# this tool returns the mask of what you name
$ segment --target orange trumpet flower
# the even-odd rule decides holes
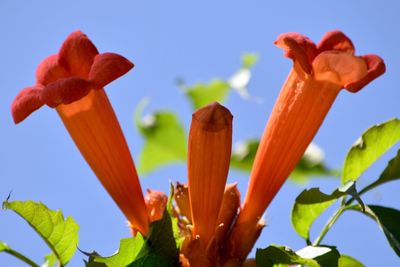
[[[200,109],[193,114],[189,137],[188,150],[188,184],[191,213],[193,239],[199,241],[199,247],[205,250],[216,245],[215,234],[218,221],[218,216],[223,199],[230,161],[232,140],[232,116],[229,110],[216,102]]]
[[[375,55],[367,55],[359,57],[354,55],[354,47],[350,39],[341,32],[333,31],[326,34],[317,46],[306,37],[297,33],[288,33],[280,35],[275,43],[279,47],[284,49],[285,55],[293,60],[294,64],[275,104],[261,140],[252,169],[247,193],[240,213],[231,235],[226,253],[229,258],[245,259],[261,231],[262,226],[259,222],[264,212],[282,185],[293,170],[315,135],[339,92],[344,88],[353,93],[358,91],[374,79],[384,73],[385,66],[381,58]]]
[[[134,231],[135,229],[146,235],[150,226],[145,203],[134,164],[125,139],[117,119],[103,87],[126,73],[135,66],[130,61],[120,55],[112,53],[98,53],[97,49],[87,36],[80,31],[76,31],[69,35],[62,45],[58,54],[49,57],[39,64],[36,74],[36,84],[21,91],[12,104],[11,110],[15,123],[19,123],[37,109],[45,104],[56,109],[64,124],[78,148],[100,181],[125,215]]]

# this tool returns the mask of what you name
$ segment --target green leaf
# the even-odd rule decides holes
[[[108,267],[113,267],[128,266],[132,267],[143,266],[157,266],[164,267],[179,266],[179,251],[174,236],[171,216],[166,209],[164,213],[162,220],[151,223],[148,237],[144,238],[138,233],[136,237],[132,238],[122,239],[120,243],[120,247],[117,253],[109,257],[102,257],[94,253],[90,255],[89,262],[87,263],[87,267],[98,267],[93,263],[103,263]]]
[[[143,148],[139,156],[139,160],[140,164],[138,168],[140,173],[147,173],[161,166],[174,162],[185,161],[187,155],[186,142],[186,133],[176,114],[168,111],[159,111],[147,116],[141,120],[142,106],[139,104],[136,113],[136,124],[145,140]]]
[[[384,233],[389,243],[397,255],[400,256],[400,211],[392,208],[380,206],[371,205],[366,206],[366,210],[365,214],[377,222],[381,229]],[[355,207],[354,210],[361,211]]]
[[[242,68],[250,69],[251,68],[257,63],[259,59],[259,55],[256,53],[246,53],[242,55]]]
[[[24,202],[20,201],[6,202],[3,203],[3,207],[15,212],[28,222],[29,225],[38,233],[51,249],[58,259],[62,266],[68,263],[74,254],[77,248],[79,227],[75,221],[70,216],[64,219],[62,212],[48,209],[44,204],[31,201],[26,201]]]
[[[52,267],[56,264],[57,260],[57,256],[53,253],[50,254],[46,256],[45,257],[45,261],[42,265],[41,267]]]
[[[366,170],[389,149],[400,140],[400,120],[396,119],[393,119],[383,123],[372,127],[362,134],[361,138],[350,149],[345,160],[342,175],[342,182],[343,184],[351,180],[356,181],[360,176]]]
[[[174,186],[171,182],[170,185],[170,192],[167,204],[166,209],[171,220],[172,228],[172,230],[176,245],[176,247],[180,250],[181,247],[185,238],[181,235],[181,231],[178,224],[178,219],[174,214],[173,199],[174,201]]]
[[[227,82],[219,79],[216,79],[211,81],[211,82],[207,84],[201,83],[196,84],[193,86],[188,87],[184,87],[184,91],[191,103],[194,110],[196,110],[209,104],[215,101],[222,103],[226,100],[229,92],[230,86]]]
[[[311,144],[304,154],[303,156],[290,176],[291,180],[299,183],[303,183],[312,177],[329,176],[339,176],[338,172],[330,169],[325,164],[322,150],[315,144]],[[250,173],[253,163],[259,144],[259,139],[250,139],[239,143],[234,147],[232,154],[231,161],[231,166],[236,169]]]
[[[351,257],[347,255],[341,255],[339,259],[338,266],[341,267],[366,267],[362,263],[352,257]]]
[[[103,263],[100,262],[96,262],[97,257],[101,257],[98,253],[94,251],[91,253],[87,253],[82,251],[85,255],[89,256],[89,257],[88,261],[84,260],[84,262],[86,267],[107,267],[107,265]]]
[[[271,267],[283,264],[284,265],[289,265],[298,264],[305,265],[311,267],[334,267],[338,266],[338,260],[340,256],[335,247],[323,247],[325,246],[315,247],[309,246],[301,250],[296,253],[288,247],[282,246],[271,245],[265,249],[257,249],[256,254],[256,260],[257,266],[267,267]]]
[[[175,240],[173,228],[173,223],[170,215],[166,209],[163,216],[163,219],[152,223],[151,226],[149,237],[147,240],[148,248],[148,254],[152,254],[158,258],[163,262],[164,266],[179,266],[179,252],[178,247]]]
[[[385,183],[399,179],[400,179],[400,150],[398,150],[397,155],[392,159],[388,162],[388,164],[377,180],[371,184],[366,187],[363,191],[365,192]]]
[[[296,198],[295,203],[292,210],[291,219],[293,227],[298,234],[309,242],[310,237],[309,235],[310,229],[315,220],[331,205],[339,198],[346,195],[352,195],[355,199],[359,201],[361,206],[364,206],[356,191],[354,182],[350,182],[342,187],[336,190],[329,195],[323,193],[317,188],[312,188],[304,191]]]
[[[139,232],[135,238],[129,238],[121,239],[119,249],[117,253],[109,257],[94,257],[94,262],[103,263],[108,267],[116,267],[127,266],[135,260],[138,256],[141,251],[146,245],[145,241]]]

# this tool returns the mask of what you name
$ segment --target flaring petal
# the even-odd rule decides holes
[[[13,119],[16,124],[22,121],[27,117],[33,112],[38,109],[44,104],[41,98],[42,91],[43,87],[42,85],[36,85],[30,87],[24,88],[16,97],[13,102],[11,106],[11,110]]]
[[[334,83],[338,85],[342,88],[347,84],[355,82],[361,80],[366,77],[368,72],[367,65],[363,59],[344,52],[334,50],[331,50],[320,53],[313,62],[314,78],[317,80],[325,81]]]
[[[46,85],[60,79],[67,77],[67,72],[59,63],[59,56],[56,54],[48,57],[41,62],[38,66],[36,72],[36,79],[38,84]]]
[[[45,104],[53,108],[61,104],[69,104],[80,99],[88,94],[93,87],[92,83],[84,79],[76,77],[71,77],[69,78],[65,78],[49,84],[43,89],[42,98]]]
[[[89,73],[95,56],[99,53],[95,46],[85,34],[78,30],[70,34],[64,42],[59,52],[59,63],[69,71],[71,76],[77,76],[81,78],[88,78]]]
[[[284,33],[286,34],[281,34],[275,42],[278,47],[284,49],[285,55],[286,57],[290,58],[294,61],[299,63],[304,72],[311,74],[312,70],[312,66],[311,65],[313,60],[317,54],[317,49],[315,44],[307,37],[298,33]]]
[[[125,74],[134,67],[134,64],[124,57],[118,54],[112,53],[104,53],[97,55],[94,59],[94,61],[90,71],[89,78],[98,88],[102,88],[116,79]]]
[[[369,54],[371,55],[365,55],[360,57],[366,62],[366,63],[368,70],[368,71],[367,75],[363,78],[357,81],[351,83],[345,84],[345,88],[349,91],[355,93],[353,92],[357,92],[360,90],[369,83],[384,73],[386,69],[385,63],[384,63],[383,59],[376,55],[375,55]]]
[[[355,50],[355,48],[352,42],[343,32],[335,30],[336,31],[331,31],[325,34],[324,36],[319,43],[317,47],[318,49],[318,53],[319,53],[330,50],[334,50],[348,52],[352,54],[354,54]]]

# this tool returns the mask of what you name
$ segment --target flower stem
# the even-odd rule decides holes
[[[313,243],[313,246],[318,246],[327,233],[345,210],[349,208],[346,206],[342,206],[335,212],[325,225],[321,232],[317,238]]]
[[[15,257],[29,265],[33,267],[39,267],[41,266],[37,264],[30,259],[25,256],[22,254],[16,251],[9,247],[8,247],[3,251]]]
[[[373,183],[369,185],[364,188],[358,192],[358,195],[361,196],[363,194],[376,187],[376,185],[377,184]],[[348,206],[349,205],[354,201],[354,197],[351,197],[349,200],[344,203],[344,205]]]

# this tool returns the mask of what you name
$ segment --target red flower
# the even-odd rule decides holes
[[[45,104],[56,109],[69,133],[82,154],[98,178],[128,219],[132,227],[145,235],[148,231],[148,217],[145,203],[134,164],[123,134],[112,107],[103,88],[107,84],[128,72],[135,65],[120,55],[112,53],[98,53],[97,49],[87,36],[80,31],[76,31],[69,35],[63,44],[58,54],[52,55],[39,64],[36,74],[36,84],[21,91],[13,102],[11,109],[15,123],[19,123],[37,109]]]
[[[354,47],[350,39],[341,32],[333,31],[326,34],[317,46],[306,37],[297,33],[290,33],[282,34],[275,43],[279,47],[284,49],[286,57],[293,59],[294,64],[276,102],[260,142],[251,173],[248,190],[240,213],[230,238],[230,243],[227,252],[230,258],[235,257],[242,260],[246,258],[261,231],[261,226],[259,222],[264,212],[282,185],[293,170],[316,133],[339,92],[344,88],[351,92],[357,92],[374,79],[384,73],[386,67],[381,59],[375,55],[367,55],[359,57],[354,55]]]

